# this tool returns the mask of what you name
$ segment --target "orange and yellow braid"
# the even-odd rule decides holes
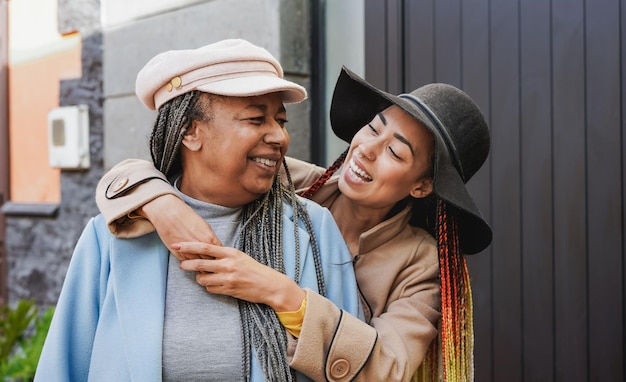
[[[423,363],[414,376],[413,381],[436,381],[469,382],[474,380],[473,349],[474,345],[473,326],[473,307],[471,287],[466,261],[460,250],[455,211],[448,209],[445,202],[439,198],[437,208],[437,234],[440,269],[441,291],[441,318],[439,324],[439,331],[436,345],[431,345]]]
[[[436,382],[440,380],[441,358],[439,355],[441,338],[438,334],[438,337],[432,341],[422,363],[411,380],[411,382]]]

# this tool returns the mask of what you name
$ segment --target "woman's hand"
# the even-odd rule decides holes
[[[299,309],[306,293],[292,280],[287,276],[269,267],[258,262],[246,254],[234,248],[219,246],[198,242],[182,242],[173,244],[171,247],[181,253],[188,259],[181,262],[180,268],[186,271],[197,271],[196,281],[211,293],[226,295],[252,302],[266,304],[277,312],[295,311]]]
[[[171,244],[183,241],[190,241],[208,243],[219,245],[223,245],[215,234],[210,225],[179,198],[171,194],[167,194],[156,198],[146,204],[136,211],[138,214],[144,217],[152,223],[156,229],[159,236],[164,243],[179,260],[183,260],[191,258],[185,256],[194,256],[189,253],[185,254],[172,248]]]

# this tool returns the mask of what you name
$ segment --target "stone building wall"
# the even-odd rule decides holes
[[[33,298],[39,305],[46,306],[55,304],[59,294],[74,246],[88,219],[97,213],[93,190],[103,173],[102,145],[103,139],[103,112],[102,55],[103,39],[100,24],[100,0],[58,0],[58,24],[60,33],[76,30],[80,33],[82,41],[82,75],[81,79],[62,81],[60,85],[60,106],[67,106],[85,104],[89,106],[91,168],[83,171],[61,171],[61,201],[56,215],[52,217],[22,216],[6,216],[7,285],[8,299],[10,304],[22,298]]]

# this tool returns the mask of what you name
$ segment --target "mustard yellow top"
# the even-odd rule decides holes
[[[295,337],[299,338],[300,333],[306,309],[306,296],[302,302],[301,306],[297,311],[277,312],[276,313],[280,321],[287,331]]]

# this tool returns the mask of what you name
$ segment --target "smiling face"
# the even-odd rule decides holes
[[[180,186],[181,191],[194,198],[223,206],[236,207],[244,205],[256,199],[261,195],[269,191],[289,145],[289,135],[285,128],[286,121],[286,112],[279,93],[272,93],[266,95],[250,97],[226,97],[203,95],[200,101],[207,104],[204,120],[194,122],[183,139],[182,157],[183,165],[183,175]]]
[[[352,139],[349,152],[346,158],[339,181],[339,190],[354,203],[376,209],[390,209],[399,201],[410,195],[416,198],[422,198],[432,193],[432,177],[431,170],[434,147],[433,136],[424,126],[397,106],[393,105],[377,115],[373,120],[358,131]]]

